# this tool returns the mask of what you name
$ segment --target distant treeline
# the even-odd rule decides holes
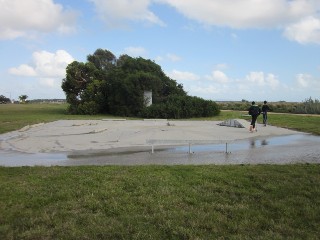
[[[320,114],[320,101],[317,99],[313,100],[311,97],[302,102],[287,102],[283,101],[275,102],[269,102],[267,103],[270,108],[272,112],[283,113],[307,114]],[[231,101],[221,102],[216,102],[220,107],[221,110],[232,110],[247,111],[251,104],[251,102],[244,100],[240,101],[242,102]],[[256,102],[260,107],[263,105],[263,102]]]
[[[27,100],[28,103],[66,103],[66,99],[34,99],[32,100]]]

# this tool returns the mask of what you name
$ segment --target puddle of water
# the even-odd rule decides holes
[[[133,165],[156,164],[164,165],[181,164],[241,164],[246,163],[250,164],[265,163],[277,163],[277,164],[294,162],[300,159],[303,162],[320,162],[320,151],[319,149],[320,137],[306,134],[291,135],[263,138],[262,137],[236,141],[228,144],[227,152],[231,152],[231,154],[225,154],[226,150],[226,144],[200,145],[191,145],[191,151],[195,154],[189,154],[189,146],[170,147],[155,147],[155,153],[151,155],[151,146],[147,146],[142,148],[135,148],[117,149],[114,151],[107,150],[97,151],[85,151],[69,153],[44,153],[30,154],[11,151],[0,151],[0,166],[6,166],[10,167],[21,166],[65,166],[88,165]],[[281,148],[274,152],[273,148]]]
[[[40,153],[32,154],[16,152],[10,152],[4,151],[3,153],[1,150],[0,162],[0,166],[6,166],[10,167],[21,166],[46,166],[59,165],[59,163],[68,160],[67,154],[63,153]]]
[[[248,150],[254,148],[266,146],[274,146],[285,145],[290,143],[294,143],[300,140],[306,135],[296,134],[294,135],[281,136],[265,138],[256,138],[241,140],[234,141],[230,143],[217,144],[205,145],[191,145],[190,148],[191,152],[210,152],[212,151],[225,152],[241,150]],[[168,151],[175,152],[189,152],[189,146],[182,146],[180,147],[173,148]]]

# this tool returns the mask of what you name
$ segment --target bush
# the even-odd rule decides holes
[[[310,98],[301,103],[280,101],[279,102],[267,103],[270,108],[272,112],[283,113],[307,114],[320,114],[320,101],[317,99],[313,100],[310,96]],[[247,111],[251,104],[250,102],[246,102],[242,101],[243,102],[219,102],[218,104],[222,110],[228,110]],[[261,108],[263,104],[263,102],[257,102],[257,103]]]
[[[93,115],[97,114],[99,111],[99,105],[94,101],[89,101],[91,102],[86,102],[79,104],[78,109],[78,114]]]
[[[164,102],[157,104],[151,106],[144,109],[142,113],[142,117],[149,118],[165,118],[176,119],[198,117],[210,117],[218,115],[220,112],[219,106],[215,102],[208,100],[200,99],[202,98],[187,96],[173,95],[168,97]]]
[[[294,111],[295,113],[304,114],[320,114],[320,101],[316,99],[314,100],[310,97],[311,98],[307,99],[302,103],[298,105]]]

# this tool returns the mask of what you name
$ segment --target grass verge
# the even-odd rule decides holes
[[[0,239],[219,239],[317,239],[320,234],[319,226],[320,220],[320,180],[319,175],[320,165],[251,165],[229,166],[150,166],[128,167],[112,166],[52,167],[48,168],[42,167],[0,168]]]

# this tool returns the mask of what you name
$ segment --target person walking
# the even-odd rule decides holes
[[[257,131],[256,127],[256,123],[257,117],[261,114],[261,110],[259,106],[255,104],[254,100],[248,111],[248,114],[251,115],[251,122],[249,131],[251,131],[249,132]]]
[[[264,126],[267,126],[267,121],[268,117],[267,116],[267,112],[271,111],[271,110],[267,104],[267,101],[264,101],[264,103],[262,107],[263,121]]]

